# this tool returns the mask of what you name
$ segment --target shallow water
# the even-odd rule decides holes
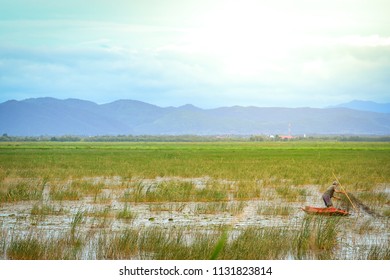
[[[306,196],[298,201],[287,201],[275,195],[275,191],[271,188],[267,189],[268,194],[262,199],[255,199],[240,201],[236,200],[233,192],[229,193],[228,200],[221,209],[213,207],[216,202],[122,202],[119,197],[130,188],[128,179],[123,179],[119,177],[96,177],[83,179],[86,181],[105,185],[99,194],[108,199],[100,201],[92,196],[86,196],[76,201],[59,201],[51,200],[50,196],[51,182],[45,184],[41,201],[26,201],[11,203],[2,203],[0,210],[0,229],[5,242],[2,258],[6,258],[6,248],[13,236],[22,236],[32,232],[39,232],[42,236],[46,235],[51,236],[68,232],[72,226],[72,220],[77,213],[83,213],[83,220],[77,227],[80,232],[102,231],[109,232],[120,232],[126,229],[137,229],[151,227],[172,228],[170,227],[186,228],[192,232],[209,230],[221,226],[229,226],[235,230],[239,230],[249,226],[299,228],[306,214],[299,208],[309,205],[322,207],[321,195],[319,186],[306,186]],[[381,246],[389,246],[390,234],[389,219],[385,217],[377,218],[361,211],[351,213],[351,216],[343,218],[343,226],[338,236],[341,245],[335,256],[338,259],[354,259],[363,256],[362,250],[376,245]],[[149,186],[150,191],[158,187],[160,183],[176,181],[193,183],[197,189],[206,188],[211,179],[207,177],[201,178],[181,178],[171,177],[151,179],[132,178],[130,182]],[[262,214],[259,209],[276,207],[287,207],[289,214]],[[32,215],[31,210],[38,206],[45,205],[51,207],[50,213],[41,215]],[[116,217],[126,206],[134,217],[130,219],[120,219]],[[232,181],[221,180],[217,183],[227,185],[227,191],[236,188],[236,183]],[[90,247],[83,254],[83,258],[93,258],[95,254]],[[239,203],[243,203],[242,209],[236,211],[228,210],[237,207]],[[381,189],[385,192],[389,191],[389,185],[380,185]],[[208,212],[198,209],[208,209],[209,205],[212,210]],[[69,186],[71,180],[61,183]]]

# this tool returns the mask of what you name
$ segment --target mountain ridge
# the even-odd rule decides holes
[[[381,113],[390,113],[390,103],[379,103],[371,101],[356,100],[352,100],[352,101],[334,106],[331,107],[336,108],[346,108],[364,111],[376,112]]]
[[[126,99],[118,100],[104,104],[98,104],[91,101],[71,98],[64,100],[48,97],[26,99],[21,101],[9,100],[0,104],[0,134],[6,134],[16,136],[36,136],[47,135],[51,136],[70,135],[88,136],[107,135],[182,135],[186,134],[201,135],[253,135],[257,134],[272,135],[280,134],[285,135],[291,132],[293,135],[314,134],[390,135],[390,114],[337,106],[328,108],[317,108],[303,107],[299,108],[243,106],[221,107],[210,109],[203,109],[190,104],[177,107],[161,107],[141,101]]]

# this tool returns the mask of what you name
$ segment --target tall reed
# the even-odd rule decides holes
[[[13,202],[33,200],[39,200],[42,198],[43,186],[39,182],[27,181],[22,181],[14,185],[9,186],[4,188],[4,186],[0,192],[0,202]]]
[[[97,259],[115,259],[113,260],[122,259],[130,259],[138,255],[138,247],[139,231],[135,230],[127,229],[122,232],[113,234],[105,232],[100,233],[98,239],[96,248],[97,248],[96,255]]]
[[[296,259],[332,259],[336,251],[339,244],[338,235],[340,218],[338,217],[306,216],[303,220],[300,228],[295,235],[293,245],[294,243],[293,252]]]

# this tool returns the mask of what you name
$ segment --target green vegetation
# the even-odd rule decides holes
[[[132,257],[136,255],[138,251],[137,245],[139,232],[135,230],[126,229],[123,232],[112,235],[105,233],[101,234],[98,239],[97,250],[97,259],[115,259],[113,260],[122,259],[127,259]]]
[[[137,183],[134,187],[127,191],[121,199],[121,201],[128,202],[172,202],[195,201],[216,201],[227,200],[227,196],[226,189],[221,186],[210,187],[201,189],[197,189],[195,185],[189,182],[172,181],[174,182],[168,182],[160,183],[156,186],[148,185],[144,185],[141,183]]]
[[[338,243],[338,238],[340,218],[338,217],[317,217],[307,216],[303,221],[300,230],[294,239],[295,252],[298,259],[306,259],[311,258],[312,255],[319,259],[333,259],[333,254],[336,250]]]
[[[132,220],[135,218],[135,214],[131,212],[128,205],[126,204],[125,204],[124,208],[118,213],[116,217],[119,219]]]
[[[42,195],[43,188],[41,184],[34,182],[29,182],[30,180],[26,181],[16,182],[16,184],[8,184],[0,183],[0,202],[12,202],[32,200],[37,200],[41,199]]]
[[[11,259],[67,259],[78,258],[81,251],[88,244],[93,244],[94,253],[98,259],[127,259],[131,258],[168,260],[175,259],[249,259],[284,259],[288,258],[303,259],[330,259],[337,248],[338,221],[333,219],[305,219],[300,229],[295,231],[291,226],[283,227],[248,227],[234,232],[234,238],[229,237],[233,233],[231,229],[224,227],[212,229],[206,232],[192,232],[185,228],[178,228],[172,227],[165,229],[156,226],[143,229],[127,229],[112,234],[104,230],[98,233],[77,233],[78,239],[74,238],[73,226],[69,232],[59,237],[50,236],[45,237],[32,233],[26,236],[16,236],[7,249],[7,256]],[[373,258],[388,254],[388,250],[372,247],[367,253]],[[77,213],[74,219],[78,219]]]
[[[34,204],[32,209],[31,210],[31,215],[35,215],[39,216],[46,215],[61,215],[67,213],[62,209],[56,209],[54,205],[42,204]]]
[[[124,178],[138,177],[143,178],[170,177],[176,176],[186,178],[193,178],[207,176],[213,179],[223,179],[240,181],[242,186],[253,184],[259,179],[263,180],[263,185],[282,186],[287,182],[293,185],[318,184],[328,184],[332,179],[332,171],[336,174],[345,186],[349,186],[355,189],[369,190],[378,183],[390,182],[390,143],[307,142],[237,143],[89,143],[82,142],[72,143],[41,142],[37,143],[13,143],[0,143],[0,168],[3,178],[12,177],[32,178],[63,179],[101,176],[105,177],[120,176]]]
[[[241,213],[246,205],[247,204],[243,201],[239,201],[241,202],[229,202],[231,203],[225,202],[214,202],[198,204],[197,205],[194,211],[195,213],[200,214],[209,214],[224,213],[228,213],[232,215],[237,215]]]
[[[291,207],[287,206],[282,206],[278,205],[272,206],[267,206],[259,205],[257,208],[257,214],[262,215],[274,215],[287,216],[293,213],[293,209]]]
[[[280,186],[276,187],[276,193],[285,200],[293,202],[294,201],[302,200],[302,197],[304,202],[305,198],[304,200],[306,194],[305,189],[298,189],[287,186]]]
[[[0,204],[5,210],[0,219],[0,255],[8,259],[321,259],[389,259],[389,241],[386,235],[351,250],[344,236],[366,239],[370,236],[388,232],[390,165],[390,142],[267,142],[255,140],[259,142],[201,142],[197,143],[175,142],[117,142],[113,143],[93,142],[0,142]],[[314,200],[321,204],[320,192],[334,180],[333,172],[345,188],[356,195],[355,201],[360,201],[381,215],[372,215],[366,220],[359,219],[360,212],[355,211],[350,217],[308,217],[298,208]],[[339,204],[354,211],[345,198]]]

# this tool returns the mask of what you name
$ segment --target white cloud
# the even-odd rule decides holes
[[[219,57],[200,53],[196,54],[189,54],[173,49],[157,49],[153,51],[137,51],[107,46],[107,48],[38,48],[2,49],[3,57],[0,61],[0,87],[5,99],[22,99],[29,95],[42,96],[51,96],[60,98],[75,97],[89,99],[102,103],[121,98],[138,99],[160,105],[178,105],[190,103],[205,107],[231,105],[306,106],[324,106],[354,99],[363,99],[384,100],[388,95],[389,82],[386,76],[390,67],[390,51],[384,47],[355,47],[337,46],[325,53],[322,49],[311,49],[311,54],[305,49],[296,50],[296,55],[289,56],[279,64],[274,64],[269,60],[259,64],[257,58],[253,58],[254,66],[242,75],[237,75],[222,63]]]
[[[213,106],[240,104],[246,105],[279,104],[299,106],[324,106],[360,98],[381,101],[389,101],[390,35],[386,27],[390,25],[389,18],[384,13],[386,3],[376,0],[369,4],[363,1],[340,0],[336,1],[293,1],[244,1],[209,1],[193,2],[191,7],[184,8],[181,1],[171,2],[163,7],[156,5],[150,11],[147,4],[131,4],[124,0],[118,8],[106,7],[110,11],[105,14],[103,1],[93,8],[96,14],[84,14],[86,6],[78,12],[71,13],[71,5],[61,2],[67,12],[57,11],[59,16],[53,16],[54,5],[49,7],[50,13],[40,16],[36,14],[20,20],[10,17],[6,20],[0,20],[0,88],[2,100],[32,96],[77,97],[106,102],[121,98],[139,99],[157,104],[172,105],[192,103],[208,107]],[[379,9],[376,3],[384,5]]]

